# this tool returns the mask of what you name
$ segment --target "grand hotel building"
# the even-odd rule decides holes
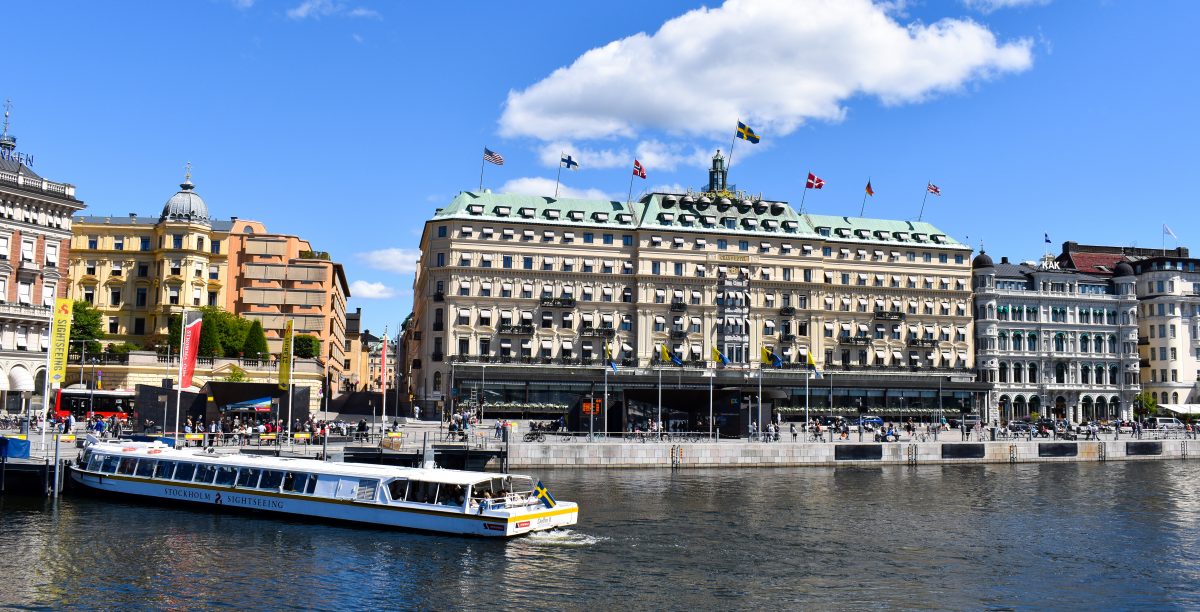
[[[426,414],[483,401],[484,414],[532,417],[566,415],[576,427],[583,401],[602,398],[607,377],[610,431],[662,414],[681,427],[705,428],[711,402],[717,425],[726,433],[743,432],[751,421],[802,416],[806,402],[814,414],[872,412],[896,417],[975,409],[989,385],[974,383],[970,250],[928,223],[800,214],[785,203],[727,192],[724,158],[716,154],[706,190],[681,194],[653,193],[634,203],[463,192],[426,223],[414,288],[414,312],[404,330],[406,385]],[[825,376],[812,381],[807,395],[805,363],[810,352]],[[711,348],[716,347],[730,360],[728,366],[712,361]],[[783,363],[762,365],[764,346]],[[660,359],[663,344],[683,365]],[[606,344],[617,367],[606,367]]]

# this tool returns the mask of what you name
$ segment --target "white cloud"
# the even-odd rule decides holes
[[[369,267],[401,274],[410,274],[415,272],[422,252],[418,249],[386,248],[357,254],[356,257],[365,262]]]
[[[511,193],[529,195],[553,197],[555,192],[555,183],[553,179],[538,177],[523,177],[510,180],[500,187],[499,191],[503,193]],[[620,200],[624,197],[616,197],[601,190],[592,188],[584,189],[576,189],[560,182],[558,190],[559,197],[567,198],[613,200]]]
[[[360,35],[356,33],[352,33],[351,36],[352,40],[353,40],[357,43],[361,44],[364,42],[364,38]]]
[[[939,93],[957,90],[971,81],[1028,69],[1032,64],[1031,41],[1023,39],[1001,44],[988,28],[968,19],[944,19],[931,24],[896,22],[897,4],[877,5],[867,0],[730,0],[718,8],[700,8],[670,20],[653,34],[639,33],[592,50],[523,91],[511,91],[499,122],[502,135],[531,136],[545,141],[636,137],[642,129],[657,129],[673,135],[721,138],[731,135],[736,117],[742,117],[766,139],[788,134],[809,119],[840,121],[846,114],[845,102],[856,96],[876,97],[886,105],[919,102]]]
[[[1030,6],[1043,6],[1049,4],[1051,0],[962,0],[963,4],[970,8],[986,14],[1002,9],[1023,7]]]
[[[286,14],[290,19],[297,20],[312,18],[317,19],[324,17],[342,15],[350,17],[382,19],[381,15],[375,10],[363,7],[350,8],[344,3],[333,0],[305,0],[298,5],[288,10]]]
[[[381,283],[376,283],[360,280],[356,280],[350,283],[350,292],[352,297],[364,299],[387,299],[396,297],[395,290]]]
[[[560,163],[561,154],[570,154],[580,165],[580,169],[589,169],[632,168],[633,160],[638,158],[648,170],[673,171],[680,166],[708,168],[715,149],[690,144],[662,142],[654,139],[638,142],[632,151],[626,148],[608,149],[593,149],[567,141],[554,141],[541,146],[539,153],[539,159],[544,166],[555,167]],[[750,154],[748,149],[746,155]]]
[[[688,191],[688,187],[678,183],[673,183],[671,184],[660,184],[649,187],[646,191],[653,193],[685,193]]]

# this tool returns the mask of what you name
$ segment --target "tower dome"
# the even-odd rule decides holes
[[[1126,261],[1123,260],[1116,264],[1114,271],[1114,277],[1121,277],[1134,276],[1135,273],[1131,265]]]
[[[181,190],[172,196],[165,204],[159,221],[177,221],[209,223],[210,219],[207,206],[203,199],[194,190],[194,185],[190,180],[190,162],[184,182],[180,184]]]
[[[972,263],[972,267],[977,269],[982,268],[989,268],[994,267],[993,259],[982,250],[979,255],[975,257]]]

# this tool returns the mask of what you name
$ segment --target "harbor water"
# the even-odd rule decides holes
[[[1137,462],[695,470],[544,470],[537,473],[557,497],[581,503],[580,524],[569,530],[498,541],[314,523],[262,515],[213,514],[208,511],[76,497],[53,501],[8,496],[0,501],[0,607],[23,609],[492,609],[576,609],[598,606],[638,609],[863,608],[940,609],[1197,609],[1200,605],[1200,480],[1193,463],[1180,461]]]

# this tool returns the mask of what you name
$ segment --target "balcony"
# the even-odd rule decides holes
[[[1140,362],[1139,363],[1140,367],[1146,368],[1150,367],[1151,363],[1149,359],[1143,358],[1138,361]]]
[[[534,329],[532,324],[506,324],[502,323],[497,326],[497,334],[506,334],[527,335],[533,333]]]
[[[864,336],[855,336],[853,337],[845,337],[839,338],[839,343],[846,345],[871,345],[871,338]]]
[[[670,330],[670,339],[686,339],[688,336],[688,332],[684,330]]]
[[[442,352],[434,352],[431,356],[432,361],[437,362],[442,362],[445,356]]]
[[[24,260],[24,259],[19,262],[19,269],[22,271],[35,273],[40,271],[41,267],[37,262],[30,260]]]
[[[616,329],[608,328],[582,327],[580,331],[580,337],[614,338]]]
[[[789,306],[783,306],[779,311],[779,315],[785,317],[790,317],[795,315],[796,311],[795,307]]]
[[[784,334],[779,337],[779,341],[783,343],[792,343],[796,341],[797,336],[794,334]]]
[[[939,341],[935,339],[909,339],[906,344],[911,347],[936,348]]]
[[[541,300],[541,307],[566,308],[575,308],[576,304],[575,298],[567,297],[560,297],[556,298],[552,297],[543,297]]]
[[[1148,338],[1144,337],[1139,337],[1136,343],[1140,346],[1146,346],[1150,344]]]
[[[433,295],[433,302],[444,302],[445,298],[444,292],[435,292]]]
[[[894,321],[900,321],[904,320],[906,315],[902,312],[884,311],[875,311],[874,316],[875,320]]]
[[[672,302],[670,305],[670,312],[686,312],[687,308],[687,304],[683,302]]]

